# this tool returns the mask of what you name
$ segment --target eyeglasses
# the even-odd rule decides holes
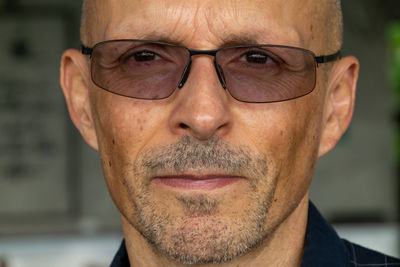
[[[313,91],[316,83],[316,69],[319,64],[333,61],[340,58],[340,51],[334,54],[325,56],[315,56],[313,52],[302,48],[279,45],[244,45],[225,47],[213,50],[194,50],[181,46],[167,43],[142,40],[111,40],[98,43],[92,48],[82,46],[82,53],[91,57],[91,79],[99,87],[113,93],[132,98],[153,100],[167,98],[178,88],[182,88],[189,77],[192,61],[192,56],[205,55],[213,57],[216,72],[222,87],[228,91],[232,97],[242,102],[259,103],[277,102],[301,97]]]

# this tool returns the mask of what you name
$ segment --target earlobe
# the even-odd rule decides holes
[[[329,76],[327,90],[323,120],[323,126],[319,149],[319,157],[330,151],[337,143],[343,134],[347,129],[351,121],[353,115],[356,90],[359,68],[359,62],[355,57],[351,56],[342,59],[334,66]]]
[[[76,127],[78,129],[85,140],[91,147],[97,150],[98,148],[97,139],[90,107],[88,80],[90,76],[87,62],[83,57],[78,50],[72,49],[65,51],[62,57],[60,72],[60,83],[64,94],[71,119]]]

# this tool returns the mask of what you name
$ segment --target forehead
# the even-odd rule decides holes
[[[300,46],[311,49],[309,42],[312,25],[311,17],[314,5],[312,0],[287,0],[283,1],[278,0],[164,0],[104,0],[104,5],[97,11],[96,16],[101,16],[101,23],[97,28],[94,42],[115,39],[148,39],[178,43],[197,49],[208,49],[226,45],[242,43],[267,43]]]

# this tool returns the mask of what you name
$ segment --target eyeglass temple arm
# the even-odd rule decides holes
[[[340,49],[339,51],[333,54],[324,56],[319,56],[315,57],[315,58],[317,65],[320,64],[329,62],[334,61],[341,58],[342,57]]]
[[[81,45],[81,53],[85,55],[89,55],[90,57],[92,56],[93,48],[88,47],[83,45]]]

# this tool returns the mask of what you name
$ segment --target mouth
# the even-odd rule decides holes
[[[153,178],[152,182],[163,185],[169,187],[186,190],[213,190],[225,187],[236,183],[245,180],[245,178],[240,176],[224,175],[207,175],[203,176],[187,175],[170,175],[168,176],[158,176]]]

